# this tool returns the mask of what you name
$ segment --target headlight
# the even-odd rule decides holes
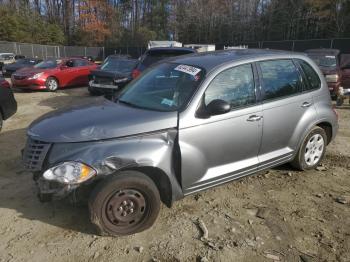
[[[339,76],[337,74],[334,74],[330,75],[326,75],[325,78],[326,76],[326,81],[330,83],[334,83],[338,82]]]
[[[65,184],[78,184],[83,182],[87,180],[96,175],[96,171],[92,168],[82,163],[78,162],[65,162],[51,168],[44,172],[43,177],[47,180],[52,181],[56,181]]]
[[[27,78],[31,80],[32,79],[36,79],[40,78],[43,74],[42,72],[40,73],[38,73],[34,75],[32,75],[34,76]]]

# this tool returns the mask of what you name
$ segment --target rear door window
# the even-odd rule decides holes
[[[272,60],[260,62],[258,63],[260,67],[261,73],[262,82],[264,93],[264,100],[270,100],[277,99],[294,95],[299,94],[302,90],[302,86],[301,77],[293,61],[288,59],[282,60]]]
[[[301,59],[297,60],[304,73],[306,80],[307,83],[304,86],[304,90],[307,91],[314,90],[320,88],[321,84],[321,81],[318,75],[315,71],[308,63],[303,60],[299,60]]]
[[[81,67],[86,66],[90,63],[86,60],[82,59],[76,59],[72,61],[74,62],[73,63],[74,67]]]
[[[225,70],[217,75],[209,85],[205,93],[205,104],[208,105],[212,101],[216,99],[220,99],[230,103],[233,108],[244,107],[255,103],[256,100],[255,95],[255,84],[253,72],[251,63],[250,64],[242,65]]]

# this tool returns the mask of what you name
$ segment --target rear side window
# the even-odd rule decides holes
[[[321,84],[321,81],[318,75],[312,67],[306,62],[302,60],[298,60],[298,62],[300,65],[305,75],[307,82],[306,86],[305,84],[304,86],[304,90],[307,91],[316,89],[320,88]]]
[[[274,60],[259,62],[260,67],[262,76],[262,81],[265,95],[263,100],[269,100],[276,99],[289,96],[294,95],[302,91],[302,85],[300,75],[297,69],[292,60],[285,60]]]
[[[208,105],[212,101],[216,99],[220,99],[230,103],[232,107],[236,108],[250,105],[255,103],[255,86],[254,77],[251,64],[247,64],[228,69],[218,74],[209,85],[205,93],[205,104]]]
[[[73,60],[73,66],[76,67],[86,66],[90,63],[86,60],[80,59],[75,59],[77,60]]]

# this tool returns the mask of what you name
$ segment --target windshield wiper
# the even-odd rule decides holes
[[[143,108],[130,102],[118,99],[117,101],[120,103],[127,105],[131,107],[138,108]]]

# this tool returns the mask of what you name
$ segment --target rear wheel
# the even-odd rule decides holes
[[[117,175],[107,178],[98,184],[91,194],[89,201],[90,218],[92,222],[99,230],[102,235],[110,235],[114,236],[123,235],[130,235],[147,229],[153,225],[158,215],[160,208],[160,197],[159,192],[155,184],[150,178],[139,172],[133,171],[126,171]]]
[[[57,79],[53,77],[49,77],[46,81],[46,87],[48,90],[53,92],[57,90],[59,86]]]
[[[326,150],[327,141],[327,137],[325,132],[323,128],[318,127],[314,127],[306,137],[303,142],[295,158],[291,163],[295,168],[302,170],[308,170],[313,169],[319,165],[323,158]]]

